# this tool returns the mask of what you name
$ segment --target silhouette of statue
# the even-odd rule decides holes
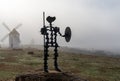
[[[44,71],[47,72],[48,72],[48,62],[47,64],[48,56],[49,56],[48,53],[49,50],[47,49],[50,47],[54,47],[54,64],[55,70],[61,72],[61,71],[58,67],[57,59],[58,57],[58,49],[59,45],[57,43],[57,34],[58,34],[63,37],[65,37],[66,41],[69,42],[71,37],[71,31],[69,27],[66,28],[65,35],[62,35],[60,32],[60,31],[59,27],[54,27],[52,26],[52,22],[54,22],[56,18],[57,17],[53,17],[49,16],[46,18],[47,22],[48,20],[49,26],[45,26],[45,17],[45,13],[43,13],[43,28],[41,28],[41,33],[44,37]]]

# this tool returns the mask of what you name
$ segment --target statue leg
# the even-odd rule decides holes
[[[47,66],[48,62],[47,64],[48,56],[49,56],[48,53],[48,46],[45,46],[44,51],[44,72],[48,72],[48,64]]]
[[[58,50],[57,49],[58,45],[56,45],[54,51],[55,52],[54,55],[54,64],[55,70],[61,72],[61,71],[58,67],[57,59],[58,55]]]

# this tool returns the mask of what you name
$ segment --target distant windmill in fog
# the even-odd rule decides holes
[[[20,36],[19,32],[15,29],[18,29],[22,24],[17,25],[16,27],[11,30],[10,29],[5,23],[3,23],[4,27],[10,32],[4,36],[1,40],[2,43],[8,36],[9,38],[9,47],[15,49],[19,48],[20,42]]]

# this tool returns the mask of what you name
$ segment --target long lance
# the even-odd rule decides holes
[[[45,29],[45,12],[43,12],[43,26]],[[45,35],[43,35],[44,39],[44,50],[45,48]]]

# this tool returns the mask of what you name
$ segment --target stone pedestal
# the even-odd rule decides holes
[[[62,72],[50,71],[49,72],[49,73],[42,72],[36,73],[29,73],[21,75],[16,76],[15,81],[88,81],[83,79],[82,79],[69,73]]]

